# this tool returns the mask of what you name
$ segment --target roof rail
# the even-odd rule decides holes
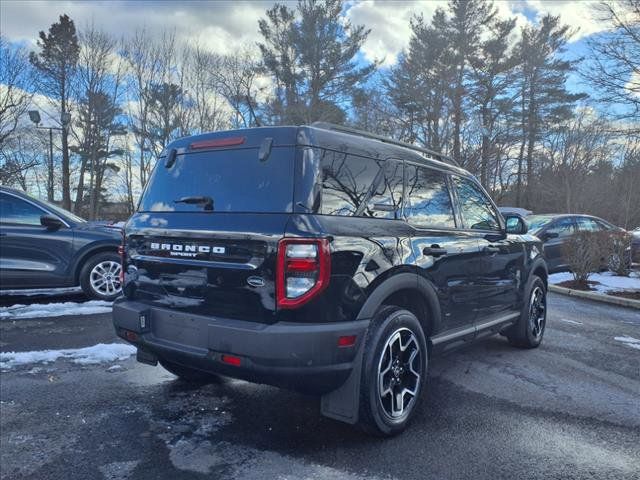
[[[455,166],[460,167],[459,163],[455,159],[432,150],[421,147],[380,135],[349,127],[325,122],[318,121],[312,123],[311,126],[327,130],[331,130],[350,134],[377,140],[386,143],[403,147],[429,155],[441,161],[449,163]]]

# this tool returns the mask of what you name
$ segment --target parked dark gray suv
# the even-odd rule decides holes
[[[67,287],[80,285],[88,297],[104,300],[114,300],[121,292],[121,261],[118,251],[122,235],[121,229],[97,222],[89,222],[50,203],[41,201],[15,189],[0,186],[0,290]]]

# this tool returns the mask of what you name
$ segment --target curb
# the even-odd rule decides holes
[[[591,300],[603,303],[607,303],[630,308],[640,309],[640,300],[635,300],[622,297],[618,297],[586,291],[571,289],[551,284],[547,287],[549,291],[569,296],[577,297]]]

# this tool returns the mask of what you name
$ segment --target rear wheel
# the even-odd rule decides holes
[[[522,348],[535,348],[539,346],[542,340],[546,326],[547,306],[547,294],[544,282],[538,276],[532,276],[527,298],[528,299],[523,308],[518,322],[509,329],[506,334],[511,344]]]
[[[187,367],[165,360],[159,360],[160,365],[171,373],[178,377],[185,382],[197,384],[218,383],[222,380],[220,377],[216,375]]]
[[[421,396],[426,377],[427,365],[427,353],[426,340],[420,323],[413,313],[398,307],[391,306],[382,308],[372,322],[365,340],[364,354],[360,393],[359,426],[367,433],[383,436],[390,436],[402,432],[410,421]]]
[[[85,294],[94,299],[110,301],[115,299],[121,292],[120,274],[121,272],[121,260],[119,256],[116,252],[103,252],[90,257],[83,266],[80,273],[80,284]]]

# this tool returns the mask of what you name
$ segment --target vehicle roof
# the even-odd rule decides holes
[[[261,127],[213,132],[181,138],[168,145],[166,151],[175,148],[180,153],[187,152],[193,143],[230,137],[244,137],[243,145],[234,148],[258,148],[266,137],[273,138],[273,147],[282,146],[300,145],[330,149],[342,152],[384,160],[394,158],[398,158],[413,162],[419,163],[456,173],[465,176],[472,176],[469,172],[461,168],[434,158],[429,158],[424,154],[406,147],[385,142],[353,133],[346,133],[315,126],[305,125],[301,126],[279,126]]]
[[[604,220],[599,217],[592,215],[588,214],[570,213],[545,213],[541,214],[536,214],[528,215],[528,217],[554,218],[573,217],[585,217],[592,218],[600,220]]]

